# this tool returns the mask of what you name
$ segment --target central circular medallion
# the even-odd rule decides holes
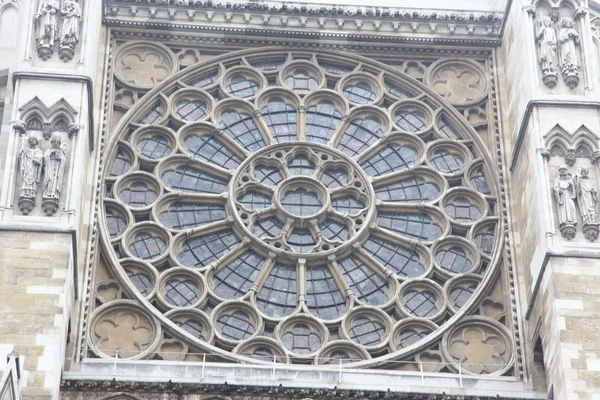
[[[349,250],[353,243],[366,237],[367,227],[375,216],[374,192],[367,176],[355,161],[343,153],[324,145],[306,142],[271,145],[251,155],[240,167],[230,183],[230,205],[240,228],[256,247],[264,252],[277,251],[289,259],[305,258],[314,262],[318,260],[326,261],[327,257],[333,253],[341,255]]]
[[[287,179],[278,186],[276,199],[279,201],[278,205],[281,206],[282,211],[287,213],[293,218],[303,218],[308,219],[317,217],[319,213],[323,211],[328,202],[328,194],[327,190],[322,183],[311,177],[302,176],[298,176]]]

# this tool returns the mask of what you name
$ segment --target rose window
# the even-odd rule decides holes
[[[456,324],[477,306],[499,267],[500,230],[497,177],[483,144],[463,118],[429,88],[397,71],[365,59],[279,52],[268,50],[243,53],[185,69],[142,98],[120,122],[104,168],[103,239],[107,261],[129,293],[157,317],[168,335],[198,353],[212,353],[224,360],[242,358],[247,362],[288,362],[366,365],[406,359],[440,342],[447,324]],[[96,346],[97,353],[107,357],[113,353]]]

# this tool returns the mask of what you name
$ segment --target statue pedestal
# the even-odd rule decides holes
[[[585,238],[591,241],[595,241],[598,237],[600,232],[600,225],[598,224],[584,224],[583,229],[583,231]]]
[[[578,86],[579,80],[578,71],[566,71],[564,72],[563,73],[563,79],[565,83],[568,87],[572,89]]]
[[[568,240],[572,240],[576,235],[576,224],[566,224],[566,223],[560,225],[560,230],[561,234],[564,238]]]
[[[59,206],[58,199],[50,198],[43,198],[42,204],[42,208],[45,214],[49,216],[51,216],[57,212]]]
[[[27,215],[32,211],[35,206],[35,198],[27,197],[20,197],[18,203],[18,205],[19,209],[23,215]]]
[[[554,71],[547,71],[543,72],[543,81],[546,86],[550,88],[554,88],[557,85],[558,81],[558,74]]]
[[[53,47],[48,44],[39,44],[37,50],[38,48],[38,54],[41,59],[45,61],[49,59],[50,59],[53,54]]]
[[[60,59],[66,62],[67,62],[73,59],[74,55],[74,50],[71,46],[67,45],[61,45],[59,49],[59,55]]]

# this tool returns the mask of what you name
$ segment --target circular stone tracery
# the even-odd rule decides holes
[[[187,341],[189,348],[216,354],[223,359],[262,363],[261,354],[283,354],[278,361],[326,364],[337,357],[352,365],[383,365],[392,360],[413,360],[416,353],[447,342],[453,345],[455,352],[442,352],[446,363],[455,363],[461,331],[441,342],[442,334],[474,310],[498,274],[501,239],[497,178],[487,173],[495,170],[480,139],[461,116],[427,87],[396,71],[368,59],[324,51],[316,54],[259,49],[216,58],[207,63],[189,67],[163,83],[160,89],[142,98],[120,123],[110,148],[103,179],[104,194],[101,223],[104,258],[111,265],[121,289],[127,286],[138,301],[152,303],[152,313],[169,335]],[[476,331],[482,339],[503,331],[499,322],[488,318]],[[92,347],[101,357],[111,357],[111,350],[94,340]],[[506,363],[483,373],[506,370],[511,362],[503,355],[492,359]]]
[[[364,237],[364,232],[375,215],[375,196],[367,175],[351,158],[341,152],[323,145],[308,142],[271,145],[253,154],[239,167],[230,184],[230,205],[243,230],[254,237],[254,243],[264,248],[265,252],[277,250],[288,253],[287,259],[298,257],[321,261],[329,254],[342,253],[342,249],[350,246],[358,239]],[[266,234],[255,226],[274,218],[282,228]],[[298,246],[294,243],[296,231],[304,231],[313,241],[309,246]],[[334,225],[339,230],[347,232],[342,243],[332,243],[329,228]],[[264,165],[270,165],[266,174]],[[341,179],[331,179],[333,175]]]

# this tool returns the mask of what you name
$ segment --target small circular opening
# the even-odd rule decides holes
[[[246,219],[248,218],[248,214],[246,213],[241,213],[240,216],[242,219]]]
[[[329,159],[329,156],[325,154],[322,154],[321,156],[321,160],[324,160],[325,161]]]
[[[274,247],[279,248],[283,247],[282,246],[282,243],[280,242],[275,242],[274,245]]]
[[[241,182],[247,182],[251,179],[247,176],[243,176],[241,180],[243,181]]]
[[[330,249],[331,248],[329,244],[324,244],[323,246],[322,244],[322,249],[326,251]]]
[[[362,225],[363,224],[363,220],[360,218],[356,220],[356,224],[358,225]]]
[[[362,187],[362,182],[358,181],[355,181],[354,184],[354,186],[358,188]]]
[[[281,152],[276,152],[275,155],[275,157],[279,158],[283,157],[283,153]]]

